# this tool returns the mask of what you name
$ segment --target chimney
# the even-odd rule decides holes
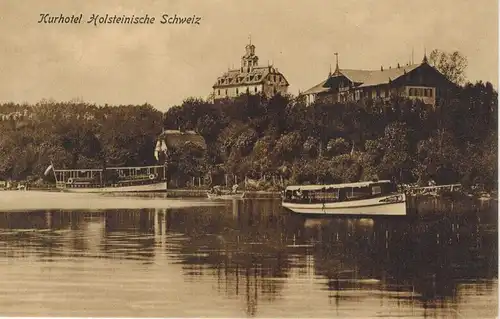
[[[383,66],[381,66],[381,71],[383,71]]]
[[[397,66],[398,70],[400,68],[400,64],[398,62]]]

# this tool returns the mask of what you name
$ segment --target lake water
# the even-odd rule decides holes
[[[73,208],[52,206],[38,199],[43,210],[32,209],[33,203],[26,203],[27,210],[20,204],[0,214],[0,316],[199,317],[337,317],[371,318],[375,317],[492,318],[497,316],[498,299],[497,202],[473,205],[458,212],[449,211],[429,212],[417,218],[380,218],[368,219],[342,218],[310,219],[289,213],[275,200],[248,200],[220,203],[216,207],[205,201],[179,201],[157,198],[152,208],[126,208],[112,209],[108,199],[89,197],[91,210],[80,205]],[[106,209],[97,209],[101,203]]]

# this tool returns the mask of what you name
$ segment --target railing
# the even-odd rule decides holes
[[[448,191],[451,192],[455,191],[459,191],[463,188],[461,184],[449,184],[447,185],[438,185],[434,186],[418,187],[410,187],[404,188],[405,193],[413,195],[431,193],[436,193],[444,191]]]

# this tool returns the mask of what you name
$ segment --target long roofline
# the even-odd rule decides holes
[[[286,187],[286,190],[299,190],[297,189],[306,190],[316,190],[324,188],[333,188],[354,187],[359,187],[368,186],[375,183],[391,183],[391,181],[389,180],[379,180],[377,181],[371,181],[355,182],[351,183],[333,184],[324,184],[302,185],[291,185]]]
[[[431,66],[426,62],[425,62],[401,66],[398,68],[391,68],[383,70],[377,70],[355,69],[339,69],[325,80],[303,92],[302,95],[308,94],[321,93],[330,90],[330,87],[326,86],[325,85],[331,77],[332,78],[343,76],[350,80],[351,82],[356,83],[360,83],[362,87],[366,83],[370,83],[366,85],[366,87],[379,85],[386,84],[385,80],[378,83],[371,83],[366,79],[362,79],[365,81],[359,81],[359,79],[354,78],[348,73],[358,72],[368,74],[368,73],[377,74],[383,74],[383,72],[387,72],[387,80],[393,81],[399,78],[405,74],[405,72],[408,73],[425,64]],[[402,74],[393,74],[393,77],[389,74],[398,70],[402,70]]]

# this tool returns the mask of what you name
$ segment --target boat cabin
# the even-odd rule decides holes
[[[295,203],[313,204],[314,203],[330,203],[350,201],[361,200],[381,197],[397,193],[397,188],[395,184],[388,180],[383,180],[381,181],[365,182],[325,185],[304,185],[288,186],[284,192],[284,202]]]
[[[110,167],[103,169],[54,169],[54,175],[56,182],[56,186],[60,188],[91,188],[109,186],[124,186],[143,185],[165,180],[166,176],[166,166],[155,166],[131,167]]]

